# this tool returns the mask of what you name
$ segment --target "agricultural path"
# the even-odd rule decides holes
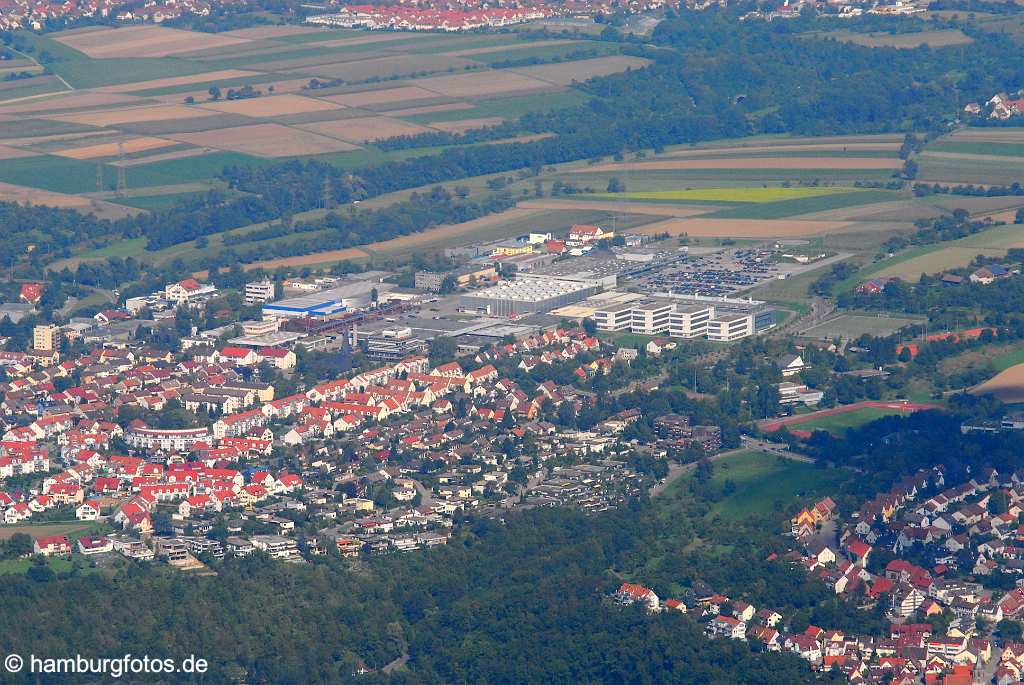
[[[27,59],[45,71],[46,67],[38,62],[38,60],[26,53],[20,51],[7,45],[8,50],[21,56]],[[36,95],[27,96],[10,100],[4,101],[5,105],[21,101],[35,99],[48,96],[55,95],[55,93],[45,93]],[[68,91],[73,91],[76,89],[56,72],[52,72],[52,75],[63,84]]]

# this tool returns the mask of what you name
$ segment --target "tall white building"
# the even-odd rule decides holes
[[[664,333],[670,329],[670,316],[675,306],[670,302],[653,300],[636,303],[632,306],[631,331],[638,334],[653,335]]]
[[[60,342],[60,334],[59,327],[54,324],[36,325],[33,330],[33,348],[37,350],[50,352],[59,348]]]
[[[268,280],[250,282],[245,285],[245,303],[250,305],[255,304],[263,304],[272,301],[275,295],[275,290],[274,283]]]
[[[628,302],[615,302],[594,310],[593,317],[596,325],[599,330],[608,331],[622,331],[631,329],[633,318],[633,304]]]
[[[678,304],[669,316],[669,336],[677,338],[694,338],[708,335],[708,323],[715,315],[714,307],[709,305],[690,305]]]
[[[724,314],[720,316],[709,320],[707,326],[707,336],[709,340],[721,342],[729,342],[737,340],[753,335],[755,331],[753,314]]]

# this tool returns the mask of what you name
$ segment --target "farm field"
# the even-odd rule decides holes
[[[1006,254],[1007,250],[1024,246],[1024,232],[1019,225],[1011,224],[992,228],[955,241],[909,250],[890,260],[884,260],[861,272],[857,278],[858,282],[873,277],[898,277],[907,280],[916,280],[922,273],[931,274],[957,267],[964,267],[979,254],[998,257]],[[842,285],[848,288],[856,284],[851,282]]]
[[[650,235],[666,233],[670,236],[687,236],[733,238],[759,238],[815,236],[842,231],[855,225],[848,222],[827,221],[737,219],[694,217],[695,218],[670,219],[646,226],[639,232]]]
[[[778,201],[822,196],[839,193],[858,192],[858,189],[837,187],[753,187],[739,188],[709,188],[617,193],[605,193],[600,196],[615,199],[640,200],[667,200],[720,202],[733,203],[773,203]]]
[[[590,77],[645,66],[647,60],[619,55],[617,45],[585,39],[521,39],[514,33],[454,34],[404,34],[288,26],[205,33],[154,25],[92,27],[24,37],[33,54],[47,53],[54,75],[29,79],[23,84],[0,84],[0,182],[69,195],[96,192],[96,176],[103,175],[105,190],[110,190],[119,166],[130,168],[130,190],[173,183],[212,183],[225,164],[261,164],[285,157],[319,157],[345,169],[437,151],[430,147],[385,151],[372,142],[395,136],[437,132],[463,132],[531,112],[582,103],[587,97],[571,86]],[[101,137],[93,144],[38,149],[27,139],[82,132]],[[491,67],[510,59],[559,60],[515,69]],[[233,97],[245,86],[256,97]],[[60,91],[48,96],[36,91],[43,86]],[[23,86],[39,97],[23,99]],[[88,200],[77,205],[88,211]]]
[[[1007,184],[1024,181],[1024,128],[1009,127],[1005,128],[978,128],[957,130],[930,143],[917,157],[919,167],[917,179],[948,184]]]
[[[832,339],[838,337],[848,340],[854,339],[866,334],[877,336],[887,336],[903,328],[920,322],[919,318],[852,314],[843,314],[803,330],[799,333],[804,337],[819,339]]]
[[[606,223],[612,215],[602,211],[528,209],[521,206],[463,223],[443,225],[420,232],[355,248],[328,251],[293,257],[260,261],[245,265],[245,269],[260,268],[270,269],[282,266],[320,266],[347,259],[354,260],[379,257],[390,258],[409,258],[414,252],[440,249],[483,241],[512,237],[533,230],[565,233],[573,223]],[[645,215],[616,215],[617,225],[625,229],[643,225],[655,219]]]
[[[577,170],[577,173],[676,170],[738,169],[747,170],[800,170],[811,169],[873,170],[898,168],[902,164],[898,158],[878,157],[788,157],[731,156],[722,158],[674,159],[662,159],[650,161],[625,162],[596,165],[585,169]]]
[[[1024,364],[1015,364],[1004,369],[988,380],[972,388],[969,392],[974,395],[990,395],[1002,402],[1008,404],[1024,403]]]
[[[829,37],[842,42],[848,42],[867,47],[888,47],[904,49],[914,49],[925,45],[935,48],[969,44],[973,40],[958,29],[948,29],[897,34],[883,33],[856,33],[844,31],[838,31],[821,34],[815,34],[819,37]]]

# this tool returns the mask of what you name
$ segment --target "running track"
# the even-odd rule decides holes
[[[942,405],[931,403],[918,403],[906,401],[862,401],[852,404],[839,406],[814,412],[807,414],[790,416],[780,419],[769,419],[758,422],[759,427],[766,432],[774,432],[779,430],[784,426],[792,426],[823,417],[847,413],[866,408],[878,408],[910,412],[933,409],[941,409]]]

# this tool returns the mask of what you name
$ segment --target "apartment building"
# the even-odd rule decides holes
[[[33,330],[33,348],[36,350],[49,352],[60,348],[60,331],[58,326],[54,324],[36,325]]]

